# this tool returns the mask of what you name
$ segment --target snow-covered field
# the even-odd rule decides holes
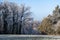
[[[51,36],[47,35],[0,35],[0,40],[60,40],[60,36],[55,36],[49,35]]]

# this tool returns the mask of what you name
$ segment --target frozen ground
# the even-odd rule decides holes
[[[0,40],[60,40],[60,36],[55,36],[43,35],[0,35]]]

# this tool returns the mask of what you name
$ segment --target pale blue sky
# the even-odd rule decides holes
[[[39,20],[41,20],[49,14],[52,14],[52,12],[55,6],[56,7],[58,5],[60,5],[60,0],[9,0],[10,2],[14,2],[18,4],[24,4],[31,7],[31,11],[34,13],[32,14],[34,19]],[[2,0],[0,0],[1,3]]]

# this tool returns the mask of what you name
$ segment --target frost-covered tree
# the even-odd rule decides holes
[[[33,22],[33,27],[32,34],[35,35],[37,34],[38,35],[42,33],[38,31],[38,26],[39,26],[41,22],[36,20],[34,21]]]
[[[25,6],[26,5],[22,5],[18,6],[17,4],[9,2],[1,2],[0,5],[0,29],[1,27],[0,31],[2,31],[0,33],[4,33],[13,34],[19,34],[23,33],[23,34],[27,32],[25,31],[29,32],[31,31],[27,31],[27,29],[30,30],[32,29],[32,24],[33,18],[29,15],[31,15],[30,8]]]
[[[60,9],[58,4],[56,8],[55,6],[55,10],[54,8],[53,13],[52,15],[48,15],[44,20],[43,18],[41,25],[39,26],[39,30],[44,32],[48,34],[49,35],[60,35],[60,29],[59,31],[60,27]]]
[[[21,10],[22,15],[21,13],[21,18],[22,22],[21,20],[22,26],[22,28],[21,33],[24,34],[31,34],[32,32],[32,27],[33,23],[32,25],[33,19],[31,16],[32,11],[31,13],[30,10],[30,8],[28,7],[23,6],[25,5],[21,5],[22,9]]]

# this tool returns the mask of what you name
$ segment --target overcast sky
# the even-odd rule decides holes
[[[24,4],[31,7],[31,11],[34,13],[32,14],[34,19],[37,20],[41,20],[49,14],[52,14],[53,9],[58,5],[60,5],[60,0],[9,0],[10,2],[14,2],[18,4]],[[0,0],[1,3],[2,0]]]

